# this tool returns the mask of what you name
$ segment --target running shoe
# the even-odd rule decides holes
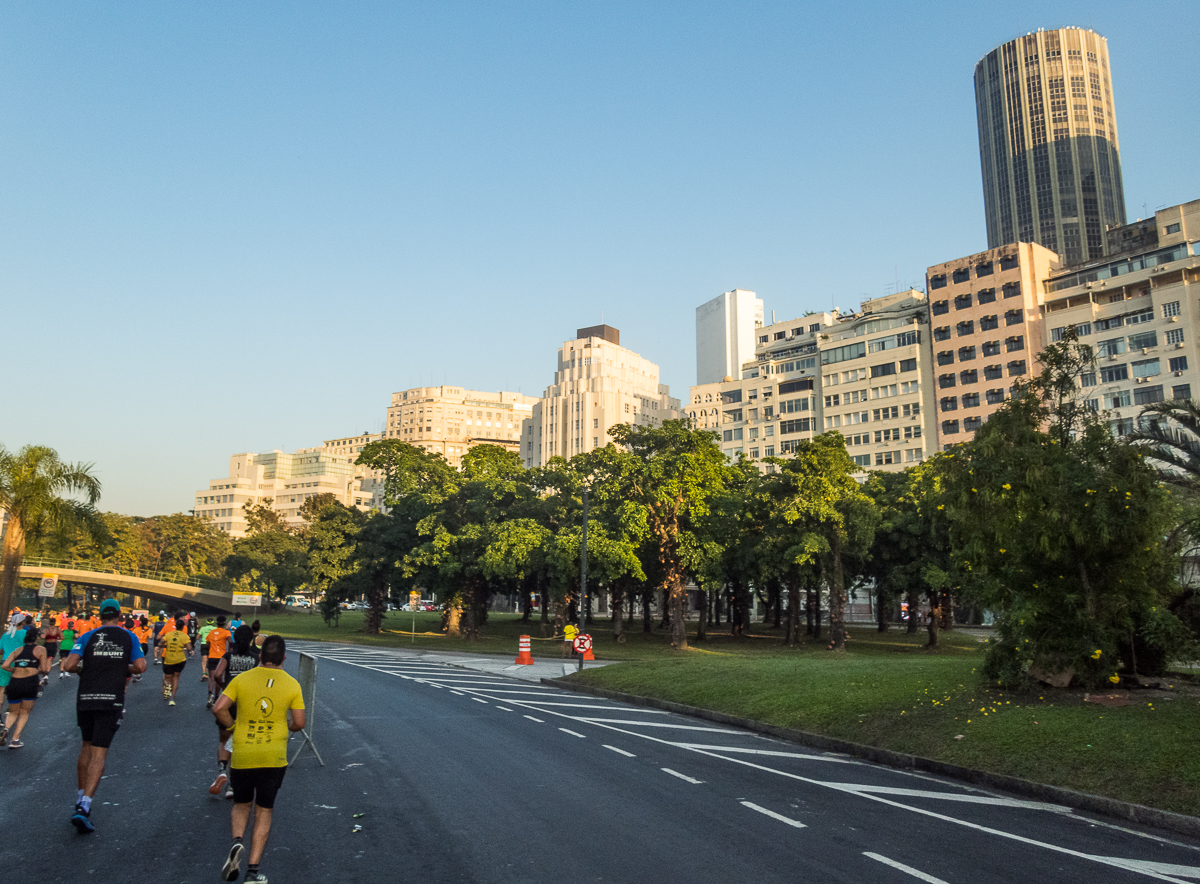
[[[90,818],[90,814],[84,811],[81,805],[76,804],[75,812],[70,821],[76,828],[80,834],[87,834],[95,831],[95,827]]]
[[[268,879],[262,872],[255,872],[253,873],[248,873],[244,880],[253,884],[268,884]]]
[[[210,786],[208,790],[210,794],[216,796],[221,794],[228,779],[226,772],[220,772],[214,781]]]
[[[239,842],[234,842],[231,847],[229,853],[221,871],[222,880],[227,881],[236,881],[240,873],[240,864],[245,849],[243,844]]]
[[[227,801],[234,797],[234,793],[232,788],[227,788],[224,797]]]
[[[9,733],[9,727],[0,727],[0,747],[4,746],[7,740]]]
[[[176,706],[177,704],[175,700],[171,699],[168,704],[170,706]]]
[[[211,710],[213,705],[213,699],[210,694],[206,702],[206,709]]]
[[[15,749],[22,748],[24,744],[19,740],[14,740],[8,744],[8,749]]]

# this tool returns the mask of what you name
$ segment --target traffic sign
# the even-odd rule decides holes
[[[592,649],[592,639],[590,635],[581,634],[574,639],[573,646],[576,653],[583,654]]]
[[[262,600],[262,593],[239,593],[235,592],[232,596],[232,605],[236,607],[257,607],[261,606]]]
[[[48,573],[44,573],[41,579],[38,593],[39,597],[54,597],[56,593],[56,589],[58,578],[58,574]]]

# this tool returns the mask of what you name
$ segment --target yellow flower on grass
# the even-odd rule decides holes
[[[1097,660],[1101,657],[1102,653],[1102,649],[1096,649],[1091,656],[1092,659]]]
[[[1009,483],[1004,483],[1001,487],[1005,490],[1011,490],[1011,484]]]
[[[1117,684],[1121,680],[1118,674],[1115,673],[1107,679],[1112,683]]]

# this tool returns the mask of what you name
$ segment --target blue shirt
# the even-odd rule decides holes
[[[22,647],[24,642],[25,633],[25,629],[18,629],[11,635],[6,633],[0,640],[0,662],[3,662],[13,651]],[[0,687],[8,686],[12,673],[0,669]]]
[[[82,669],[80,673],[76,704],[79,711],[122,709],[129,665],[144,658],[139,641],[131,633],[119,626],[114,624],[102,626],[81,635],[70,652],[81,657]]]

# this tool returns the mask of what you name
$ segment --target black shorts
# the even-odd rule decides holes
[[[13,704],[25,701],[37,701],[40,677],[35,676],[13,677],[6,688],[6,696],[9,703]]]
[[[77,722],[82,734],[82,741],[90,744],[96,748],[108,748],[121,724],[123,709],[77,710]]]
[[[234,804],[246,804],[252,801],[256,806],[266,809],[272,809],[275,801],[276,795],[282,784],[287,767],[243,768],[229,768],[229,783],[234,793],[233,798]]]
[[[180,673],[182,672],[186,664],[186,660],[173,664],[169,664],[163,663],[162,668],[162,673],[165,675],[170,675]]]
[[[140,645],[143,655],[146,656],[148,652],[148,644],[143,641]]]
[[[59,648],[59,655],[60,659],[65,659],[70,654],[71,650],[70,648]]]
[[[200,647],[201,651],[201,655],[204,659],[208,657],[208,650],[209,646],[207,642],[203,642]]]
[[[221,658],[207,657],[207,668],[210,672],[215,670]]]

